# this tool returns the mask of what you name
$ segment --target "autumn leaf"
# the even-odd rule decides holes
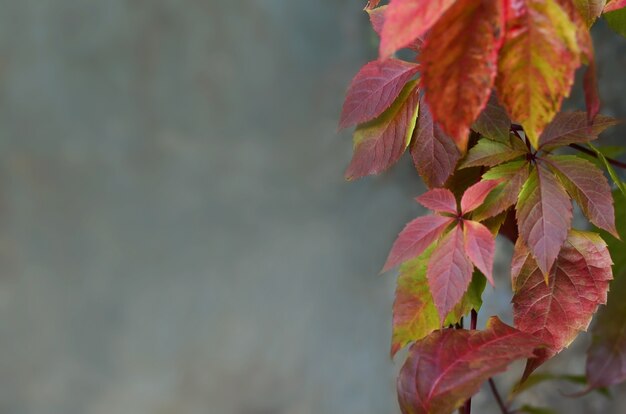
[[[446,329],[434,332],[422,340],[417,342],[410,348],[408,357],[400,372],[397,384],[399,403],[403,414],[448,414],[463,404],[466,399],[478,392],[482,383],[497,373],[505,371],[508,365],[517,359],[532,357],[536,348],[542,343],[532,336],[519,331],[504,324],[497,317],[492,317],[487,324],[487,329],[483,331],[475,331]]]
[[[372,9],[368,8],[365,9],[369,16],[372,27],[376,33],[381,37],[386,17],[387,7],[389,6],[385,5],[378,7]],[[417,52],[420,51],[423,43],[423,38],[419,37],[410,42],[406,47],[413,50]]]
[[[527,154],[528,150],[522,141],[516,137],[508,138],[509,142],[505,143],[484,138],[479,140],[469,151],[466,157],[461,164],[459,168],[465,168],[479,166],[483,166],[492,167],[505,162],[509,161]]]
[[[536,259],[539,267],[544,275],[548,273],[557,257],[563,243],[566,239],[571,225],[572,215],[572,207],[571,202],[565,190],[555,177],[542,163],[538,163],[523,186],[518,198],[516,213],[520,235]]]
[[[542,340],[548,347],[538,352],[537,358],[529,360],[524,375],[524,379],[545,361],[569,345],[581,331],[586,330],[598,305],[606,303],[609,282],[612,278],[611,258],[605,243],[597,234],[572,230],[561,250],[554,266],[548,275],[548,283],[544,283],[544,273],[520,239],[516,245],[512,266],[514,319],[516,328],[533,335]]]
[[[557,113],[564,97],[568,96],[573,83],[575,70],[580,64],[580,50],[577,39],[577,28],[568,15],[554,0],[519,0],[508,2],[506,36],[500,54],[496,84],[499,100],[505,107],[512,118],[521,122],[529,139],[534,146],[538,146],[539,136],[545,127]]]
[[[429,188],[442,187],[454,171],[457,163],[461,156],[453,140],[441,130],[440,126],[434,123],[429,107],[423,100],[421,100],[418,121],[418,125],[415,131],[410,150],[414,164],[418,172],[426,184]]]
[[[499,180],[490,180],[488,181],[481,181],[473,185],[466,190],[461,200],[461,212],[464,214],[468,213],[472,211],[482,204],[491,191],[499,184]]]
[[[451,217],[447,217],[435,215],[428,215],[430,216],[419,217],[408,223],[400,233],[393,245],[386,262],[382,271],[385,272],[405,261],[409,260],[418,256],[433,242],[438,239],[445,230],[455,220]]]
[[[516,203],[520,192],[523,185],[529,177],[529,163],[525,161],[515,161],[499,165],[491,169],[482,176],[483,180],[499,180],[500,182],[489,194],[480,207],[473,212],[472,217],[474,220],[481,221],[499,214],[503,212]]]
[[[494,285],[492,272],[495,252],[495,240],[489,229],[482,224],[471,220],[464,220],[464,239],[465,251],[467,255],[474,264],[485,276],[492,286]]]
[[[587,114],[583,112],[566,112],[564,113],[559,113],[549,125],[545,129],[539,140],[539,148],[543,150],[549,150],[574,143],[584,143],[592,141],[598,138],[599,134],[609,127],[619,124],[621,122],[613,118],[601,115],[596,116],[591,124],[589,124]]]
[[[382,32],[379,52],[381,58],[387,58],[398,50],[410,44],[416,39],[428,31],[431,27],[439,18],[456,0],[423,1],[409,0],[391,0],[386,11],[385,21]]]
[[[427,271],[427,265],[436,244],[432,244],[417,258],[404,263],[400,268],[393,308],[393,329],[391,351],[392,357],[402,348],[408,344],[423,338],[432,332],[440,328],[441,323],[430,292],[426,275]],[[469,287],[462,299],[450,312],[444,321],[445,325],[456,323],[473,309],[478,311],[482,304],[481,296],[485,286],[485,278],[479,273],[475,272]]]
[[[621,9],[626,8],[626,0],[610,0],[606,6],[603,11],[605,13],[616,11]]]
[[[603,173],[592,163],[576,156],[564,155],[550,156],[545,158],[552,169],[556,171],[561,182],[569,194],[578,204],[587,218],[598,227],[609,232],[615,237],[619,238],[615,225],[615,218],[612,193],[607,180]]]
[[[495,93],[492,94],[487,104],[472,127],[473,131],[474,130],[484,137],[489,139],[507,144],[509,143],[511,122],[505,110],[498,101]]]
[[[447,315],[461,299],[467,290],[471,280],[473,269],[472,263],[465,252],[463,231],[460,226],[456,226],[439,241],[429,260],[427,272],[427,276],[431,293],[442,324]]]
[[[469,128],[479,115],[487,103],[496,74],[498,52],[502,43],[502,35],[504,31],[504,11],[501,1],[466,0],[457,0],[441,17],[433,27],[427,38],[420,57],[423,65],[422,79],[425,90],[426,100],[429,104],[434,118],[455,141],[462,153],[467,147]]]
[[[417,197],[415,200],[427,208],[434,211],[455,214],[457,213],[457,203],[455,197],[450,190],[442,188],[433,189]]]
[[[406,84],[419,70],[419,65],[395,59],[390,59],[383,61],[374,61],[367,64],[360,70],[351,83],[343,107],[339,127],[344,128],[369,121],[377,117],[390,107],[399,95]]]
[[[345,175],[347,179],[355,179],[371,174],[377,174],[387,169],[401,157],[409,144],[417,118],[418,108],[418,92],[415,82],[410,82],[405,87],[392,106],[376,119],[360,126],[354,131],[354,155]]]
[[[597,18],[601,15],[606,3],[606,0],[573,0],[573,2],[580,15],[584,20],[587,26],[587,27],[591,27]]]

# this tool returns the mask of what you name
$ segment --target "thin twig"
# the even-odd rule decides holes
[[[502,413],[503,414],[510,414],[507,407],[504,403],[502,399],[492,378],[491,377],[488,381],[492,392],[500,409]]]
[[[476,330],[477,324],[477,319],[478,315],[476,311],[472,308],[471,313],[470,330]],[[463,407],[458,410],[462,414],[471,414],[471,398],[469,398],[465,403]]]

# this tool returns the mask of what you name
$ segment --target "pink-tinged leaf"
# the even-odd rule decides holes
[[[495,249],[495,238],[487,227],[475,221],[468,220],[464,220],[465,251],[467,255],[478,269],[483,273],[492,286],[494,283],[492,274]]]
[[[593,122],[600,111],[601,104],[597,79],[597,66],[594,59],[589,64],[589,65],[585,72],[583,80],[583,84],[588,123],[593,123]]]
[[[496,87],[500,101],[505,107],[511,118],[517,120],[523,125],[527,136],[532,144],[537,147],[540,134],[560,109],[563,98],[567,96],[573,83],[575,71],[581,62],[578,40],[578,28],[561,6],[553,0],[516,0],[508,1],[506,38],[500,54]]]
[[[528,161],[516,161],[500,165],[491,169],[483,175],[483,180],[498,180],[501,182],[489,194],[480,207],[475,210],[472,215],[473,219],[479,221],[498,215],[506,210],[517,202],[521,188],[528,178],[529,174]]]
[[[539,163],[532,171],[528,179],[523,186],[518,198],[516,211],[519,233],[537,261],[539,267],[543,273],[547,274],[555,261],[571,227],[572,213],[572,207],[571,202],[565,190],[555,177],[546,167]]]
[[[623,8],[626,8],[626,0],[611,0],[606,6],[602,12],[606,13],[619,10]]]
[[[384,61],[371,61],[362,68],[352,81],[347,93],[342,112],[339,127],[344,128],[369,121],[377,117],[391,106],[407,83],[420,70],[417,64],[394,59],[389,59]]]
[[[595,21],[602,13],[604,7],[606,3],[606,0],[572,0],[579,14],[583,19],[587,27],[591,27]]]
[[[616,280],[611,283],[607,306],[600,309],[592,330],[592,343],[587,354],[586,372],[589,388],[607,387],[618,384],[626,380],[626,299],[626,278],[624,274],[616,275]]]
[[[611,189],[605,175],[592,163],[576,156],[565,155],[547,157],[549,164],[556,172],[563,185],[569,194],[578,204],[587,218],[598,227],[607,231],[617,238],[619,238],[615,225],[615,216]]]
[[[410,149],[411,154],[415,165],[418,172],[428,187],[433,188],[442,187],[454,171],[457,163],[460,158],[460,153],[453,140],[442,131],[439,125],[433,122],[432,116],[429,108],[425,102],[421,99],[418,123],[413,142]]]
[[[366,11],[369,10],[376,8],[380,2],[380,0],[369,0],[365,8]]]
[[[606,303],[609,282],[612,278],[611,258],[605,243],[596,233],[571,231],[553,267],[548,275],[548,284],[544,280],[544,274],[531,255],[527,254],[522,243],[517,244],[513,267],[514,275],[513,286],[514,292],[513,301],[515,326],[520,330],[536,336],[548,347],[539,351],[536,358],[529,360],[524,375],[524,379],[544,362],[565,348],[575,339],[579,332],[586,330],[598,305]]]
[[[460,226],[457,225],[439,241],[435,249],[432,254],[428,264],[427,276],[431,293],[442,323],[447,315],[460,301],[467,290],[472,278],[473,265],[465,253],[463,231]]]
[[[449,414],[466,400],[479,391],[481,384],[496,374],[505,371],[510,363],[518,359],[532,357],[534,350],[541,345],[540,341],[530,335],[521,332],[504,324],[497,317],[492,317],[488,322],[486,331],[455,330],[449,329],[434,332],[424,339],[416,343],[410,348],[409,355],[399,374],[397,385],[399,403],[403,414]]]
[[[479,140],[469,151],[466,157],[461,164],[459,168],[465,168],[479,166],[484,166],[491,167],[522,156],[528,154],[528,150],[521,140],[515,137],[506,143],[483,138]]]
[[[457,0],[443,15],[433,27],[427,38],[420,58],[423,64],[422,78],[426,100],[429,104],[434,118],[441,126],[444,131],[454,139],[462,153],[467,149],[469,129],[482,111],[489,99],[496,74],[498,52],[502,43],[504,28],[504,16],[503,1]]]
[[[454,220],[453,218],[434,215],[420,217],[408,223],[400,233],[393,245],[382,272],[387,271],[401,263],[419,256],[429,245],[439,238],[444,231]]]
[[[461,210],[464,215],[474,210],[481,205],[489,194],[500,182],[499,180],[491,180],[487,181],[481,181],[468,188],[461,199]]]
[[[590,126],[587,114],[583,112],[565,112],[557,114],[553,121],[546,127],[539,141],[540,148],[547,150],[575,143],[585,143],[597,139],[600,133],[612,126],[619,124],[620,121],[613,118],[601,115],[597,115]]]
[[[360,125],[355,131],[353,136],[354,146],[354,152],[352,160],[346,171],[345,175],[348,180],[359,178],[371,174],[377,174],[385,170],[395,163],[402,155],[409,144],[416,123],[418,110],[418,92],[415,82],[410,82],[404,89],[394,104],[378,118],[365,124]]]
[[[456,200],[453,194],[450,190],[443,188],[436,188],[438,189],[433,189],[417,197],[416,200],[418,202],[428,209],[438,212],[444,212],[453,214],[457,214],[457,205]]]
[[[492,94],[487,104],[472,127],[478,133],[488,139],[508,144],[509,142],[511,122],[505,110],[498,101],[495,93]]]
[[[416,39],[428,31],[439,18],[456,0],[421,1],[419,0],[390,0],[386,14],[386,19],[383,28],[380,47],[380,57],[385,58],[391,55],[398,50],[409,45]]]

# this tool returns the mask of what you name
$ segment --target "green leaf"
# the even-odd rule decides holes
[[[493,168],[483,175],[483,180],[500,180],[502,181],[487,197],[481,206],[475,210],[472,216],[474,220],[481,221],[499,214],[503,212],[516,203],[522,186],[529,176],[528,162],[524,160],[506,163]]]
[[[621,180],[612,166],[604,155],[602,151],[601,151],[591,143],[586,144],[593,150],[594,150],[598,157],[604,165],[611,178],[621,192],[624,197],[626,197],[626,186]]]
[[[626,37],[626,8],[625,8],[607,13],[603,15],[609,26],[613,30],[617,33],[625,37]]]
[[[521,141],[517,138],[512,138],[509,143],[504,143],[484,138],[479,140],[477,144],[470,149],[467,156],[460,165],[460,169],[469,167],[482,166],[492,167],[501,163],[512,160],[528,153],[527,149]]]
[[[558,414],[557,412],[547,408],[543,408],[535,407],[528,405],[524,405],[516,411],[520,412],[532,414]]]

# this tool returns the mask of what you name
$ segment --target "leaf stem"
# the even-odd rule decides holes
[[[478,315],[476,310],[472,309],[471,312],[470,330],[476,330],[477,326],[477,319]],[[462,414],[471,414],[471,398],[469,398],[465,403],[464,407],[458,410]]]
[[[501,397],[493,379],[492,377],[488,380],[490,388],[502,413],[503,414],[510,414],[507,407],[504,403]]]

